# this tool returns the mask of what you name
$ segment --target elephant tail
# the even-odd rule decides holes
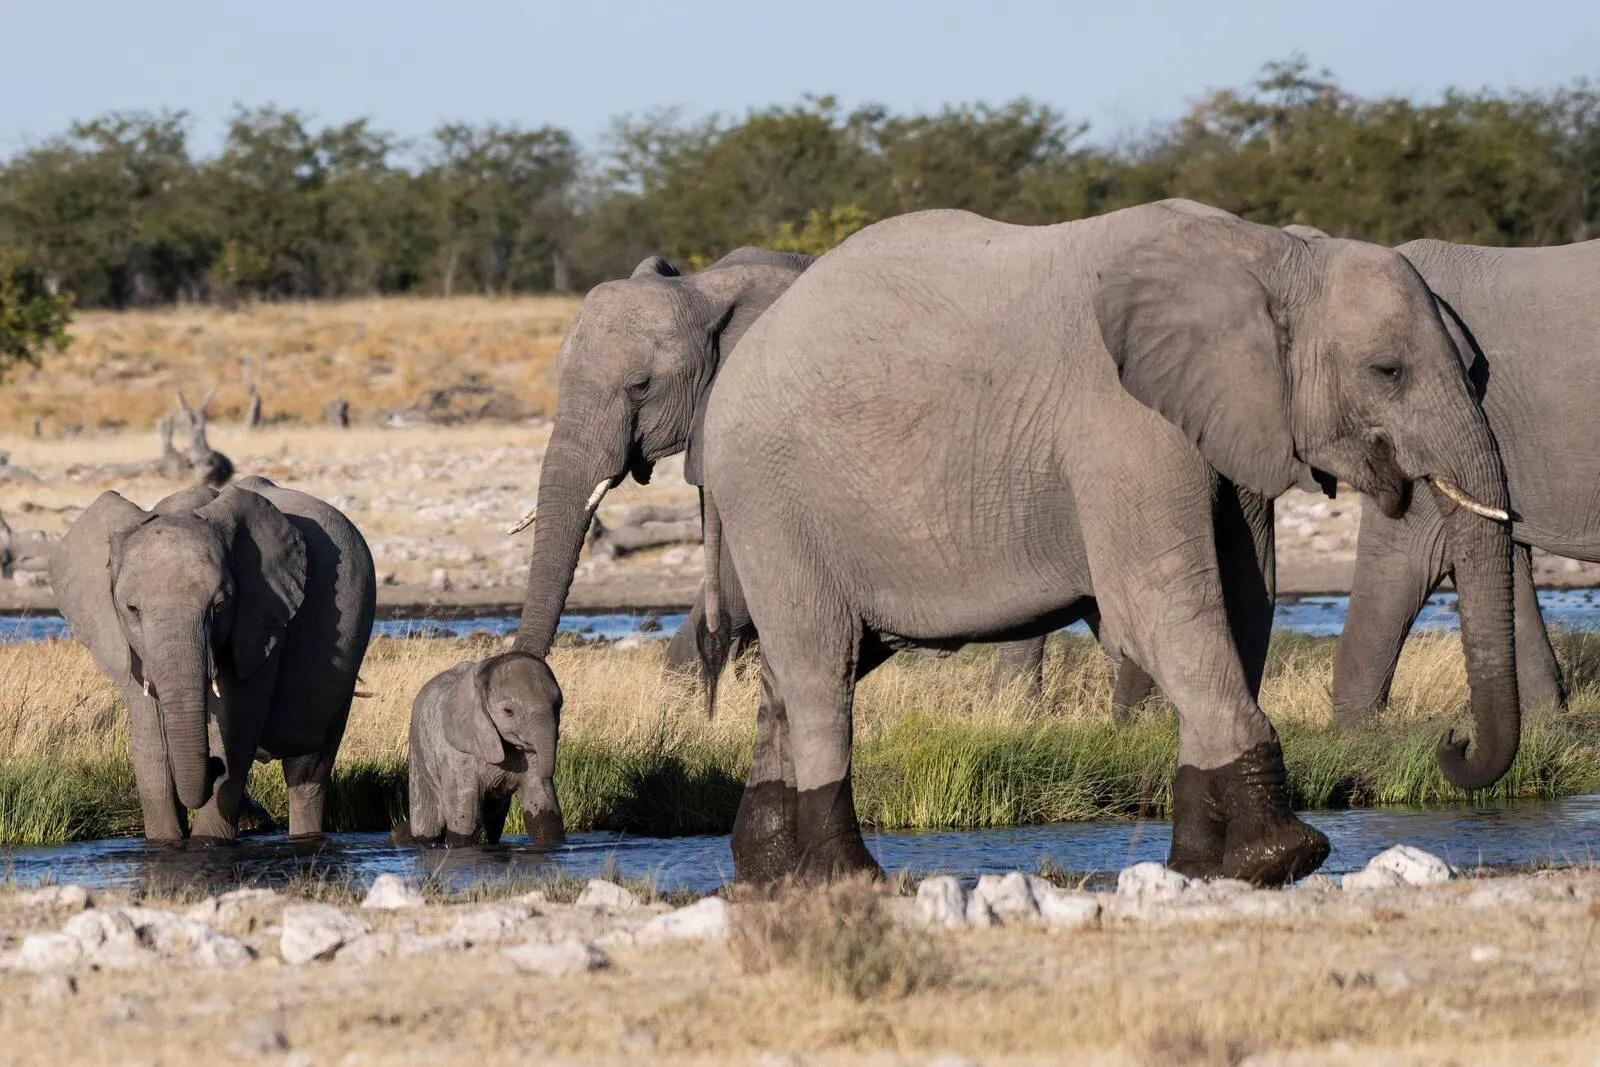
[[[705,698],[708,721],[714,718],[718,682],[729,655],[731,620],[722,610],[721,551],[721,520],[711,494],[702,488],[701,503],[705,564],[704,609],[695,631],[695,641]]]

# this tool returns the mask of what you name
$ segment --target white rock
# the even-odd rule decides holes
[[[369,934],[356,938],[338,950],[337,958],[340,964],[364,965],[396,956],[398,948],[398,939],[396,934],[388,932],[378,932]]]
[[[554,944],[529,943],[501,950],[503,954],[521,971],[548,977],[557,977],[597,970],[609,966],[609,958],[595,946],[576,938],[569,938]]]
[[[124,909],[93,909],[75,915],[64,924],[61,932],[75,939],[86,954],[92,954],[106,945],[138,947],[140,941],[137,927]]]
[[[1291,888],[1295,890],[1310,892],[1324,892],[1336,889],[1338,885],[1331,876],[1321,873],[1315,873],[1302,879]]]
[[[302,964],[312,960],[330,958],[344,945],[369,932],[370,928],[366,923],[330,905],[312,903],[289,906],[283,913],[280,948],[284,960],[292,964]]]
[[[924,879],[919,885],[916,896],[917,913],[923,925],[934,927],[951,928],[965,925],[967,920],[967,892],[958,879],[951,876],[937,876]]]
[[[1487,963],[1497,961],[1502,955],[1502,950],[1498,945],[1491,943],[1486,943],[1475,946],[1470,950],[1469,957],[1473,963]]]
[[[191,947],[192,960],[199,966],[217,968],[231,968],[244,965],[257,958],[254,949],[238,939],[201,925],[201,931],[192,934]]]
[[[1000,921],[989,906],[988,902],[974,892],[967,896],[966,908],[964,919],[966,925],[979,928],[993,927],[999,925]]]
[[[1532,887],[1521,881],[1507,878],[1491,880],[1473,889],[1466,897],[1464,903],[1468,907],[1477,908],[1527,904],[1534,902],[1539,897]]]
[[[1036,918],[1040,912],[1026,875],[1019,871],[1014,871],[1004,875],[985,875],[981,876],[972,894],[972,899],[982,901],[993,915],[1002,922],[1006,922]]]
[[[362,902],[360,907],[375,909],[404,909],[424,906],[426,901],[420,892],[406,883],[398,874],[386,873],[377,876]]]
[[[75,976],[57,971],[46,971],[36,980],[31,993],[32,999],[38,1003],[54,1003],[69,999],[78,994],[78,984]]]
[[[1143,862],[1119,871],[1116,892],[1118,896],[1139,900],[1173,900],[1185,892],[1191,887],[1191,880],[1182,874],[1155,862]]]
[[[695,903],[669,912],[649,920],[639,932],[637,940],[644,944],[675,940],[721,940],[727,936],[731,909],[725,900],[715,896],[703,898]]]
[[[575,903],[579,907],[595,908],[616,912],[630,911],[639,906],[639,898],[632,892],[624,887],[612,882],[600,879],[590,879]]]
[[[1065,890],[1041,878],[1031,877],[1030,888],[1038,909],[1039,917],[1049,926],[1064,929],[1089,929],[1099,926],[1102,907],[1100,900],[1092,893]]]
[[[74,966],[83,958],[83,950],[79,941],[71,935],[57,932],[29,934],[25,937],[16,956],[16,964],[25,969],[40,971],[58,970]]]
[[[1455,872],[1444,860],[1420,849],[1407,845],[1396,845],[1374,857],[1368,864],[1368,869],[1379,868],[1391,870],[1407,885],[1431,885],[1448,881],[1455,877]]]
[[[1405,884],[1401,876],[1391,868],[1374,866],[1370,865],[1361,871],[1347,874],[1341,879],[1340,886],[1345,891],[1363,891],[1398,887]]]
[[[16,899],[20,904],[28,906],[46,906],[81,910],[88,907],[92,899],[91,891],[80,885],[45,886],[44,887],[19,893]]]
[[[273,910],[285,903],[285,898],[279,893],[268,888],[247,887],[235,890],[201,901],[187,910],[184,916],[193,920],[219,926],[232,924],[252,910]]]
[[[523,905],[500,902],[479,907],[460,916],[449,930],[448,938],[458,946],[491,945],[503,943],[519,936],[531,916],[530,909]]]

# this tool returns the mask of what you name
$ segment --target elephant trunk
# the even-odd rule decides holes
[[[1486,426],[1476,425],[1475,447],[1462,453],[1469,461],[1449,478],[1430,480],[1442,516],[1457,589],[1475,738],[1470,753],[1468,742],[1447,734],[1440,742],[1437,755],[1442,774],[1455,786],[1467,790],[1487,788],[1508,771],[1517,753],[1520,739],[1520,704],[1516,672],[1512,580],[1512,543],[1509,523],[1490,516],[1509,507],[1503,474]]]
[[[541,657],[548,656],[571,585],[582,545],[601,497],[623,470],[622,457],[613,466],[603,457],[594,457],[595,445],[576,438],[570,421],[559,421],[543,462],[536,509],[537,519],[526,596],[514,648]]]
[[[559,728],[556,716],[551,714],[534,732],[534,755],[529,770],[531,781],[524,787],[525,805],[524,814],[525,828],[531,842],[538,844],[557,844],[564,840],[564,822],[554,783]]]
[[[204,639],[189,638],[167,645],[159,669],[152,669],[159,720],[166,746],[169,772],[181,803],[190,810],[202,808],[210,798],[214,781],[210,759],[207,723],[207,691],[211,681],[208,668],[209,658]]]

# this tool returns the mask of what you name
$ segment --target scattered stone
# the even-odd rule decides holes
[[[600,879],[590,879],[575,903],[578,907],[602,909],[613,912],[624,912],[632,910],[640,905],[640,900],[633,892],[624,887],[612,882]]]
[[[1475,946],[1470,950],[1469,957],[1472,962],[1481,964],[1493,962],[1501,958],[1503,953],[1498,945],[1491,943],[1486,943]]]
[[[42,906],[76,910],[80,911],[88,907],[93,899],[88,889],[80,885],[61,885],[44,887],[19,893],[17,898],[18,902],[27,906]]]
[[[731,909],[726,901],[718,897],[708,896],[692,904],[653,918],[640,930],[637,940],[645,944],[674,940],[723,940],[727,935]]]
[[[441,567],[436,567],[430,572],[429,585],[430,590],[441,592],[448,592],[453,590],[454,586],[446,570]]]
[[[312,903],[290,906],[284,910],[280,940],[280,951],[285,961],[292,964],[301,964],[317,959],[329,959],[344,945],[369,932],[370,928],[366,923],[330,905]]]
[[[1030,877],[1029,884],[1040,918],[1049,926],[1062,929],[1091,929],[1099,926],[1102,907],[1100,900],[1092,893],[1066,890],[1038,877]]]
[[[916,897],[917,915],[924,926],[951,928],[965,925],[967,921],[967,892],[958,879],[951,876],[935,876],[923,880],[918,887]]]
[[[1508,879],[1495,879],[1473,889],[1466,897],[1464,903],[1467,907],[1478,908],[1486,907],[1497,908],[1509,905],[1523,905],[1533,903],[1538,897],[1533,888],[1524,881]]]
[[[1140,901],[1153,900],[1162,901],[1176,899],[1191,887],[1191,879],[1156,862],[1143,862],[1119,871],[1116,892],[1118,896]]]
[[[1431,885],[1453,880],[1456,872],[1441,858],[1409,845],[1395,845],[1376,856],[1368,863],[1368,869],[1379,868],[1391,870],[1398,875],[1403,883],[1410,885]]]
[[[1377,867],[1370,865],[1361,871],[1347,874],[1341,879],[1340,886],[1345,891],[1362,891],[1391,888],[1404,885],[1404,881],[1398,873],[1388,867]]]
[[[76,965],[83,957],[83,949],[77,939],[65,933],[51,932],[26,935],[16,956],[16,964],[24,969],[39,971],[49,971],[65,969]]]
[[[1321,873],[1315,873],[1300,880],[1293,888],[1299,890],[1309,892],[1324,892],[1333,890],[1337,888],[1337,884],[1331,876]]]
[[[184,917],[213,926],[230,926],[238,922],[253,911],[266,911],[274,909],[285,903],[285,898],[279,893],[268,888],[247,887],[235,890],[201,901],[187,910]]]
[[[427,902],[418,890],[410,886],[397,874],[385,873],[376,878],[362,902],[360,907],[372,909],[404,909],[424,906]]]
[[[459,917],[447,935],[447,940],[456,946],[465,947],[500,944],[520,935],[532,914],[527,906],[501,902],[482,906]]]
[[[981,875],[969,901],[969,910],[979,901],[1001,922],[1038,918],[1039,910],[1027,877],[1021,871],[1013,871],[1004,875]]]
[[[595,946],[576,938],[569,938],[554,944],[542,944],[531,942],[502,950],[502,954],[510,960],[519,971],[550,977],[558,977],[597,970],[609,966],[609,958]]]

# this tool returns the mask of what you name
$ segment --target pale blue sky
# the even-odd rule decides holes
[[[423,134],[442,119],[496,120],[563,125],[592,145],[612,115],[677,104],[693,115],[797,100],[806,92],[833,92],[847,104],[881,102],[902,110],[1030,95],[1090,123],[1102,140],[1180,114],[1187,103],[1212,88],[1244,85],[1264,61],[1301,50],[1356,92],[1432,96],[1445,87],[1545,87],[1600,73],[1600,4],[1590,0],[1346,0],[1306,3],[1235,0],[1099,0],[1093,3],[829,0],[776,4],[719,0],[536,3],[333,0],[159,0],[153,2],[0,0],[0,153],[9,153],[82,118],[112,109],[187,108],[197,119],[198,148],[210,150],[234,102],[298,107],[330,122],[367,114],[405,137]]]

